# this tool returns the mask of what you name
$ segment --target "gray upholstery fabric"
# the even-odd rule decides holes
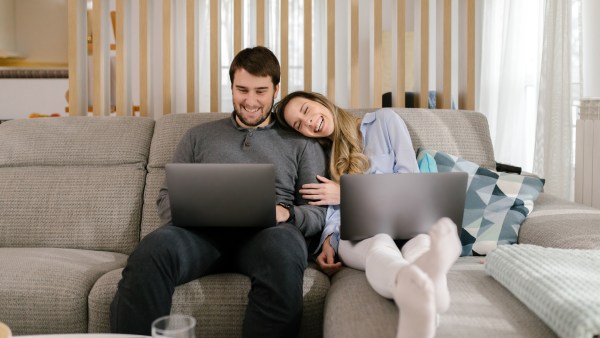
[[[142,194],[145,178],[145,170],[140,164],[136,167],[126,166],[114,166],[16,167],[0,168],[0,181],[3,185],[0,197],[0,247],[56,247],[114,251],[128,254],[137,245],[142,204]]]
[[[241,330],[250,284],[249,279],[242,274],[226,274],[210,275],[177,287],[173,298],[172,313],[181,313],[193,315],[198,320],[197,331],[197,337],[237,337],[241,336]],[[304,278],[304,310],[300,337],[322,337],[322,320],[325,297],[329,288],[329,278],[312,266],[305,271]],[[107,273],[98,280],[90,293],[89,300],[89,333],[95,333],[109,332],[109,305],[116,290],[117,283],[121,278],[122,268]]]
[[[154,123],[152,119],[129,117],[69,117],[62,118],[17,119],[3,123],[0,127],[0,167],[49,166],[88,165],[97,166],[132,164],[146,164]]]
[[[154,133],[152,145],[149,160],[149,168],[164,168],[165,164],[171,161],[174,150],[184,133],[190,128],[198,124],[230,117],[230,113],[193,113],[191,114],[172,114],[164,116],[157,121]]]
[[[495,170],[496,164],[486,117],[478,112],[459,110],[437,110],[402,108],[391,108],[401,115],[408,128],[415,150],[421,147],[428,149],[442,151],[476,163],[488,169]],[[376,109],[354,109],[350,112],[361,115]]]
[[[140,237],[142,238],[160,226],[160,220],[158,215],[156,202],[161,184],[165,178],[165,169],[164,168],[149,168],[149,171],[146,177],[146,184],[144,192],[144,200]]]
[[[485,273],[483,264],[475,257],[461,257],[448,274],[448,283],[452,299],[451,307],[448,312],[440,317],[440,323],[435,337],[465,337],[484,338],[525,337],[529,338],[556,337],[554,333],[534,314],[520,303],[510,292]],[[324,337],[394,337],[397,329],[398,310],[393,300],[388,300],[375,293],[369,285],[363,272],[347,268],[332,277],[332,283],[325,306]]]
[[[3,184],[0,200],[0,246],[21,247],[54,247],[105,250],[128,253],[135,247],[139,239],[139,230],[147,161],[154,124],[153,120],[143,118],[121,117],[102,118],[74,117],[70,118],[25,119],[3,123],[0,127],[0,180]]]
[[[87,328],[87,294],[98,278],[108,271],[124,266],[127,258],[125,254],[85,250],[36,248],[0,248],[0,319],[12,329],[14,335],[53,333],[68,333],[85,332]]]
[[[533,244],[545,247],[563,248],[570,249],[600,249],[600,210],[598,209],[567,201],[546,193],[541,193],[535,202],[534,209],[525,220],[521,226],[519,233],[519,243],[528,244]]]

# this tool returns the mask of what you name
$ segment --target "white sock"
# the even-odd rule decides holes
[[[434,336],[436,327],[436,311],[434,286],[432,281],[427,274],[414,265],[409,265],[400,270],[396,278],[396,287],[394,293],[394,298],[399,310],[399,316],[397,334],[396,338],[430,338]]]
[[[429,232],[431,243],[430,250],[420,256],[414,263],[418,267],[430,277],[434,284],[437,313],[444,313],[449,308],[450,302],[450,298],[446,276],[449,270],[461,253],[461,243],[457,231],[457,226],[448,218],[442,218],[435,223],[431,228]]]

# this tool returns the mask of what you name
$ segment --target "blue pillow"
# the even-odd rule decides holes
[[[463,248],[462,256],[480,256],[485,255],[499,245],[517,243],[520,226],[532,209],[535,201],[543,187],[544,181],[536,177],[491,171],[474,163],[440,151],[419,149],[417,153],[417,159],[421,172],[454,172],[458,171],[467,172],[469,176],[468,180],[462,228],[460,235]]]

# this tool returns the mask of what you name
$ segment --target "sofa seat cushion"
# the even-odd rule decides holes
[[[519,234],[519,243],[526,244],[532,244],[545,247],[549,247],[571,249],[600,249],[600,233],[599,229],[600,221],[600,210],[598,209],[571,202],[546,193],[541,193],[536,203],[536,207],[525,220],[521,226]]]
[[[197,320],[196,337],[240,337],[245,310],[248,300],[247,295],[250,289],[250,282],[248,278],[240,274],[228,273],[207,276],[179,286],[175,290],[171,312],[193,315]],[[322,322],[325,299],[330,285],[328,277],[316,269],[312,264],[304,272],[304,307],[300,337],[321,337],[323,330]],[[116,291],[118,282],[121,278],[122,268],[110,272],[101,277],[94,286],[89,296],[89,333],[96,333],[110,332],[109,317],[110,304]]]
[[[435,337],[475,337],[488,338],[521,337],[525,338],[558,337],[543,322],[508,291],[485,272],[484,266],[480,261],[480,257],[460,257],[448,274],[448,284],[451,295],[451,305],[449,311],[442,315]],[[368,284],[364,272],[348,268],[345,268],[332,277],[330,290],[325,304],[324,325],[324,336],[329,338],[334,337],[394,337],[397,329],[398,310],[393,300],[386,299],[377,294]]]
[[[88,294],[98,278],[107,272],[125,266],[127,255],[117,253],[72,249],[44,248],[0,248],[0,317],[12,330],[14,335],[60,333],[76,333],[87,332],[87,310]]]

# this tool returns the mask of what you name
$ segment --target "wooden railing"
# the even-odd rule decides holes
[[[475,109],[475,0],[388,0],[395,10],[391,14],[391,32],[393,48],[383,44],[383,0],[352,0],[348,3],[340,0],[279,0],[278,5],[280,16],[279,25],[280,49],[277,53],[282,67],[281,96],[289,92],[289,32],[288,19],[290,2],[303,1],[304,15],[304,90],[313,90],[313,64],[312,35],[326,36],[328,49],[319,52],[326,60],[326,95],[340,105],[350,108],[368,107],[381,107],[383,91],[383,75],[393,71],[391,87],[393,106],[405,107],[405,92],[415,92],[418,107],[428,107],[429,91],[436,91],[437,108]],[[141,0],[134,6],[131,0],[97,0],[93,0],[91,33],[87,31],[88,9],[86,0],[69,0],[69,115],[84,115],[89,111],[98,116],[109,115],[112,110],[118,115],[134,115],[134,106],[139,108],[140,116],[156,116],[172,113],[176,98],[173,78],[185,76],[185,105],[187,113],[199,111],[198,68],[198,37],[202,34],[210,36],[210,63],[209,78],[200,81],[210,81],[210,111],[219,112],[220,89],[219,74],[221,67],[219,60],[221,46],[219,42],[221,18],[219,0]],[[372,57],[367,63],[372,81],[359,81],[359,70],[366,65],[359,58],[359,27],[369,26],[359,22],[359,11],[372,4],[370,44]],[[242,24],[243,0],[233,0],[233,53],[243,49],[242,36],[249,26]],[[245,0],[256,2],[255,24],[257,44],[265,45],[265,0]],[[336,41],[341,33],[335,29],[335,19],[347,14],[349,18],[349,32],[344,32],[343,36],[348,36],[348,52],[336,54]],[[326,31],[313,32],[313,7],[319,1],[327,1]],[[405,53],[407,46],[405,39],[407,18],[414,22],[414,68],[407,68]],[[180,13],[184,5],[185,35],[183,51],[175,49],[182,44],[174,44],[175,10]],[[199,29],[198,11],[199,1],[207,1],[210,8],[210,30],[205,32]],[[336,64],[346,57],[350,53],[348,69],[342,71],[349,73],[349,82],[341,84],[336,79]],[[111,5],[116,13],[115,39],[116,51],[111,51],[110,15]],[[176,72],[174,55],[185,54],[185,75]],[[339,102],[335,96],[337,86],[349,91],[349,102]],[[162,60],[158,63],[151,49],[157,42],[162,44]],[[435,65],[430,62],[430,40],[434,36],[436,42]],[[93,71],[89,72],[88,39],[93,36],[92,53]],[[414,78],[414,86],[407,91],[405,79],[409,72]],[[152,99],[158,92],[162,97],[162,106],[156,107]],[[430,72],[436,71],[435,89],[430,87]],[[384,67],[383,58],[392,55],[392,67]],[[359,93],[370,93],[370,102],[361,102]],[[111,79],[111,57],[115,60],[114,75]],[[409,1],[415,11],[407,14],[407,5]],[[138,17],[139,26],[134,27],[132,17]],[[162,72],[160,81],[154,80],[156,72]],[[431,18],[431,6],[435,6],[436,16]],[[112,86],[116,87],[114,97],[110,98]],[[151,15],[157,10],[161,12],[161,16]],[[139,88],[139,94],[134,95],[134,88]],[[157,22],[157,17],[162,17],[162,23]],[[339,13],[348,7],[347,13]],[[272,6],[274,0],[267,3]]]

